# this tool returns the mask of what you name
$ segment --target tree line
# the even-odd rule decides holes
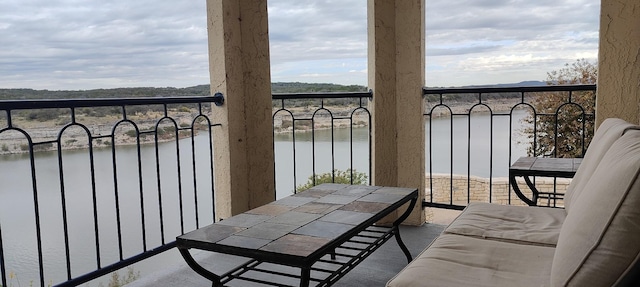
[[[49,100],[56,99],[105,99],[151,97],[183,97],[206,96],[211,95],[210,85],[199,85],[185,88],[163,87],[159,88],[153,87],[120,88],[106,89],[78,90],[46,90],[24,89],[0,89],[0,100],[38,100],[45,99]],[[347,92],[366,91],[367,87],[355,85],[342,85],[323,83],[277,82],[272,84],[272,93],[305,93],[328,92]],[[41,121],[54,120],[65,114],[69,114],[67,110],[53,109],[45,109],[41,110],[30,110],[20,111],[16,114],[28,120]],[[109,115],[116,115],[122,112],[119,107],[91,107],[76,109],[76,114],[94,117],[103,117]],[[127,114],[143,114],[149,111],[158,112],[163,111],[163,106],[127,106]],[[286,105],[296,107],[314,105],[316,100],[298,99],[300,100],[288,100]],[[326,105],[347,105],[357,103],[357,99],[333,99],[325,101]],[[192,111],[196,108],[196,104],[170,105],[169,108],[184,112]],[[273,107],[281,106],[281,101],[273,101]],[[204,105],[205,111],[211,108],[207,105]]]
[[[25,100],[48,99],[70,99],[81,98],[85,99],[112,98],[149,97],[180,97],[207,96],[211,94],[210,85],[200,85],[185,88],[163,87],[145,87],[83,90],[46,90],[24,89],[0,89],[0,100]],[[271,84],[272,93],[303,93],[326,92],[352,92],[367,91],[367,87],[356,85],[343,85],[323,83],[278,82]]]

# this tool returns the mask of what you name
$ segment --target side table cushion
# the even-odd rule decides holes
[[[638,263],[640,251],[640,183],[638,177],[640,173],[640,131],[630,130],[611,146],[594,171],[591,178],[575,201],[563,224],[558,241],[552,267],[551,280],[552,286],[612,286],[624,277],[630,268]]]

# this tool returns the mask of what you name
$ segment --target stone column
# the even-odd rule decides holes
[[[640,0],[602,0],[601,5],[600,31],[598,88],[596,102],[596,120],[597,126],[608,117],[618,117],[633,123],[640,123]]]
[[[423,114],[422,91],[425,81],[425,0],[368,0],[368,81],[374,95],[371,104],[373,131],[373,146],[372,159],[373,163],[372,180],[374,185],[390,186],[419,188],[419,200],[412,214],[404,223],[419,225],[425,221],[421,205],[424,196],[425,174],[424,125]]]
[[[213,122],[222,124],[213,130],[214,143],[215,189],[216,216],[218,220],[243,212],[275,200],[273,134],[272,129],[269,42],[268,33],[267,0],[207,0],[209,56],[211,93],[220,92],[224,94],[225,102],[221,107],[213,106]]]

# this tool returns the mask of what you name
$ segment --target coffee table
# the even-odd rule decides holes
[[[417,189],[390,187],[346,185],[340,184],[323,184],[300,193],[290,196],[177,237],[177,247],[188,265],[199,274],[212,281],[213,286],[228,286],[233,283],[273,286],[289,286],[281,282],[295,280],[301,286],[330,286],[361,262],[390,238],[394,237],[409,262],[412,258],[400,235],[398,226],[408,217],[416,203],[418,195]],[[218,275],[199,264],[190,253],[191,248],[246,257],[246,262],[224,274]],[[390,225],[375,224],[408,202],[407,210]]]

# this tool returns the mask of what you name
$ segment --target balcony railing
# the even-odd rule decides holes
[[[546,86],[497,88],[423,89],[425,108],[427,196],[423,206],[456,209],[462,209],[471,201],[493,202],[504,204],[522,204],[513,193],[507,179],[508,167],[520,156],[569,157],[583,157],[593,133],[595,113],[595,85],[576,85],[572,86]],[[569,182],[555,179],[538,179],[537,184],[549,186],[553,193],[563,193]],[[554,202],[550,205],[561,206],[562,202]]]
[[[212,97],[15,101],[1,101],[0,109],[5,114],[0,116],[0,139],[2,196],[6,199],[0,203],[0,269],[2,286],[14,286],[17,276],[25,286],[29,281],[38,286],[76,286],[175,247],[175,236],[215,221],[213,186],[213,149],[210,135],[215,124],[210,121]]]
[[[13,200],[0,202],[0,269],[2,286],[10,286],[13,266],[20,265],[25,270],[34,270],[32,274],[18,274],[24,280],[34,280],[34,285],[78,285],[173,248],[175,236],[215,221],[213,186],[213,156],[211,110],[212,97],[94,100],[4,101],[0,104],[0,157],[2,192]],[[496,187],[511,162],[521,155],[560,156],[564,153],[584,154],[593,126],[594,85],[486,89],[425,89],[426,166],[428,194],[423,206],[460,209],[473,200],[514,204],[508,182],[504,200]],[[323,180],[370,184],[371,166],[371,114],[367,107],[372,92],[297,94],[273,94],[273,125],[277,196],[281,197],[291,194],[306,183],[318,184]],[[578,140],[570,150],[563,147],[565,123],[569,119],[579,125]],[[544,97],[557,99],[555,106],[537,106]],[[483,193],[478,193],[471,187],[483,185]],[[550,122],[552,129],[542,124]]]
[[[284,196],[292,193],[308,182],[316,186],[324,179],[332,182],[369,184],[371,171],[371,115],[367,107],[368,100],[372,98],[372,92],[346,92],[339,93],[273,94],[273,103],[274,144],[276,163],[276,183],[279,196]]]
[[[0,168],[3,172],[0,179],[11,184],[2,187],[12,201],[3,201],[0,210],[0,272],[2,286],[11,286],[17,277],[41,286],[77,286],[176,247],[174,237],[215,221],[213,186],[213,146],[212,141],[211,104],[217,101],[215,97],[179,97],[173,98],[88,99],[24,101],[1,101],[0,109],[5,114],[0,119]],[[274,127],[277,175],[282,196],[290,194],[312,174],[329,172],[333,181],[345,169],[349,174],[349,182],[353,182],[355,169],[370,175],[370,114],[366,107],[370,92],[357,93],[293,94],[274,94]]]

